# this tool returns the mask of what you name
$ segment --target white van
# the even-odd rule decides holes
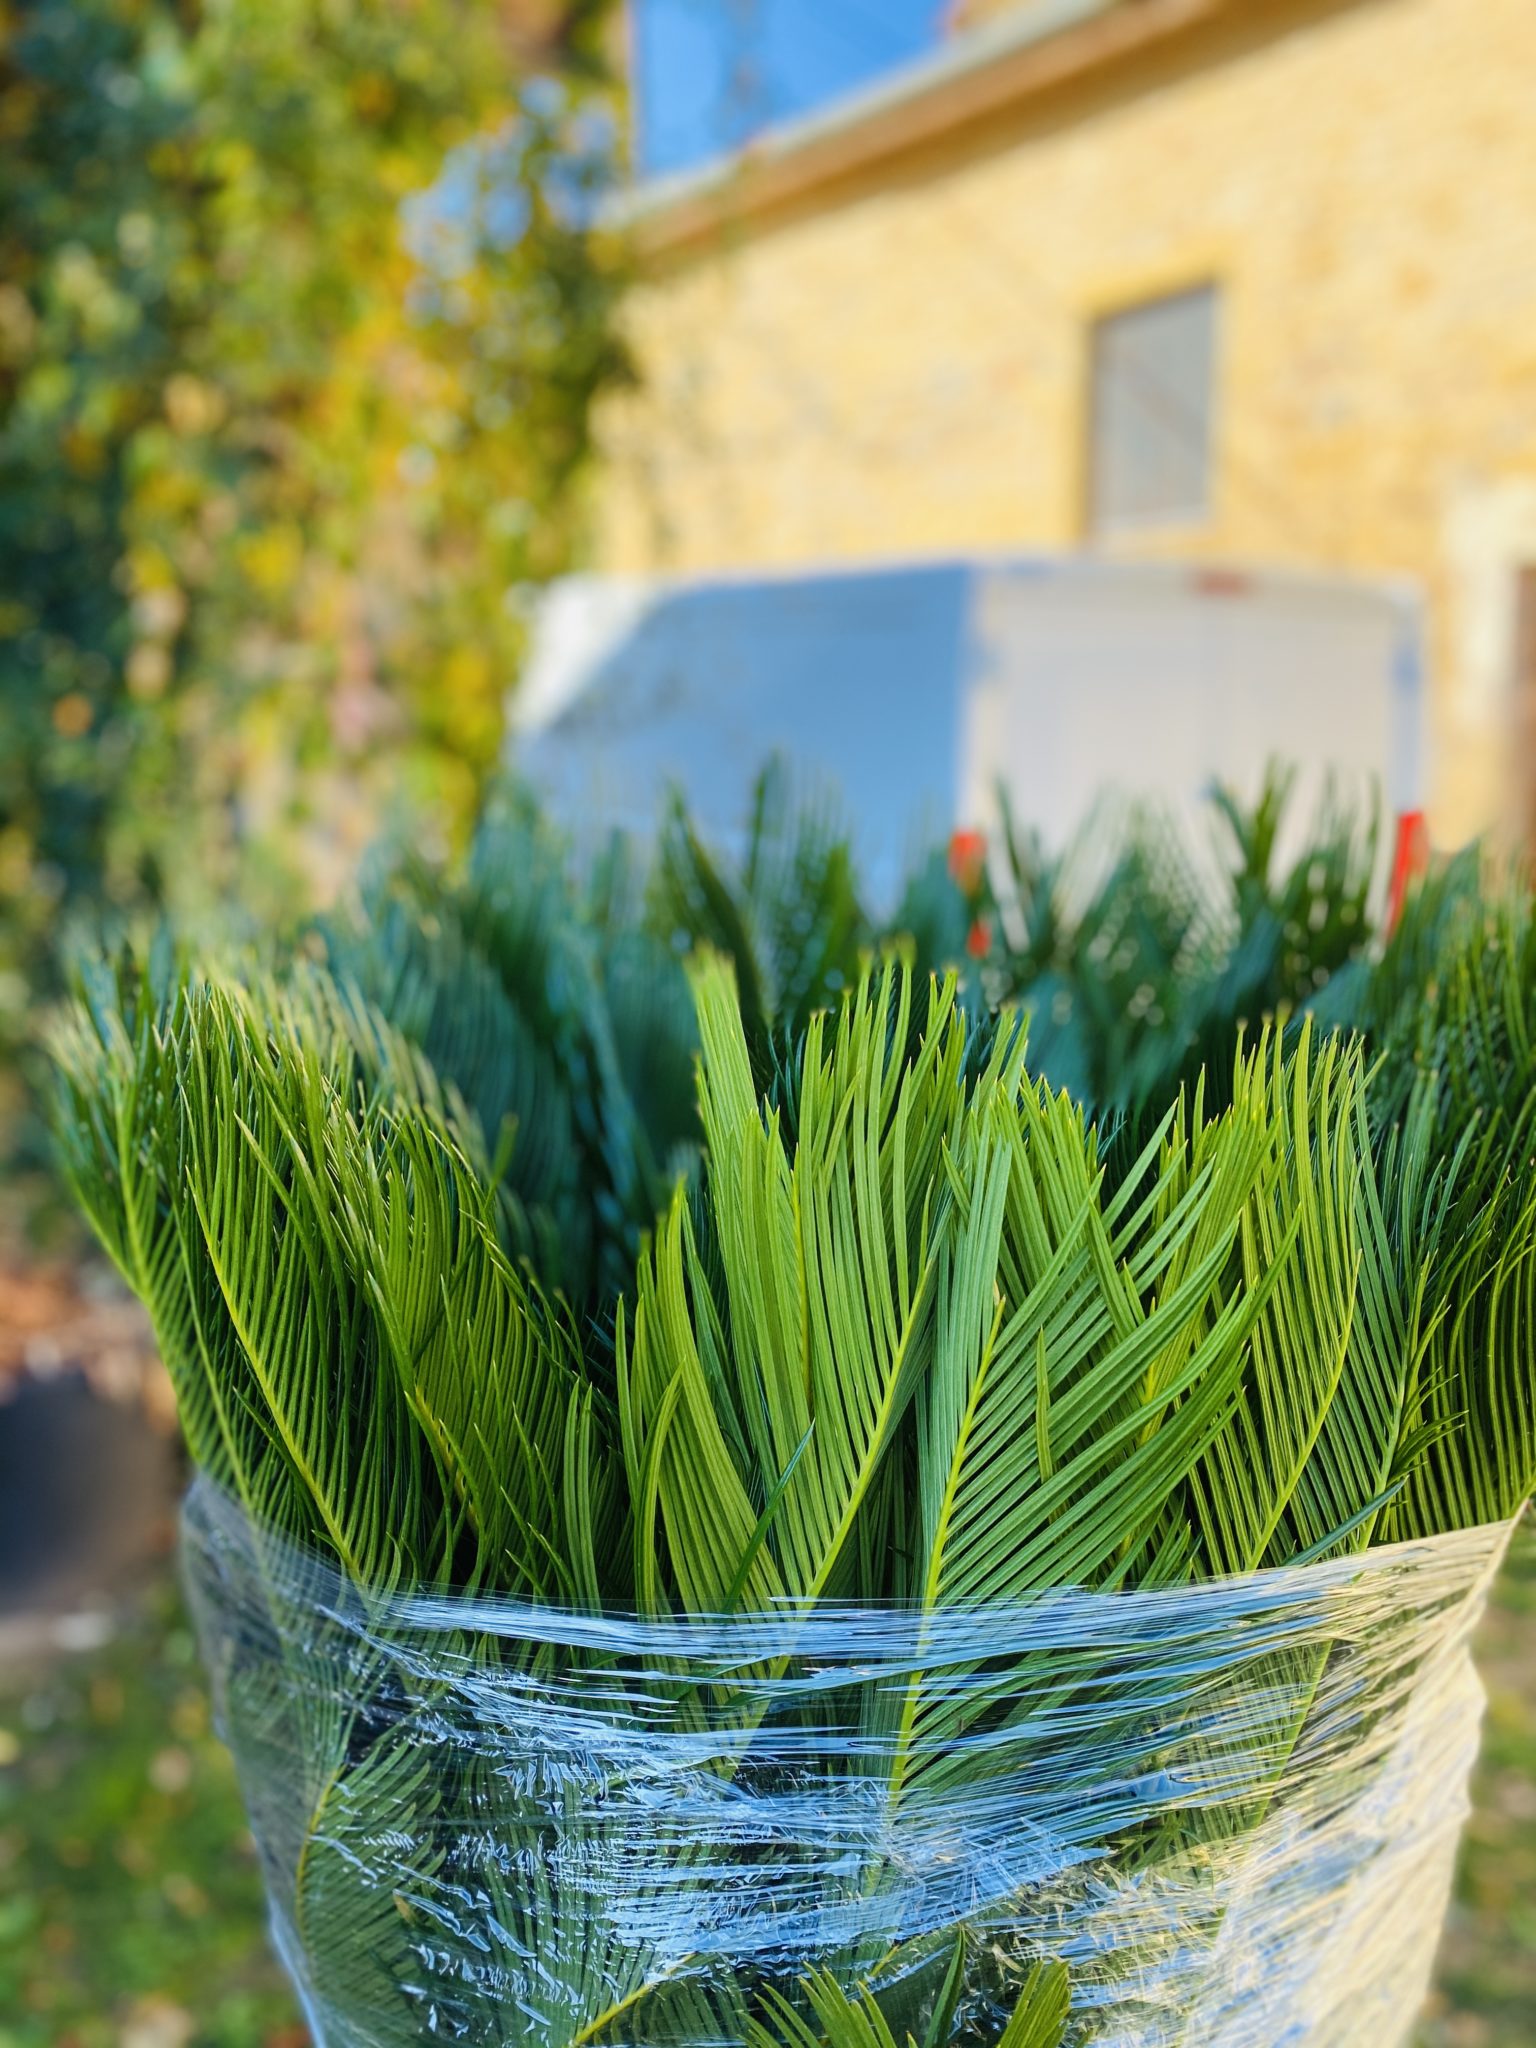
[[[549,589],[537,613],[531,658],[511,707],[511,758],[576,834],[652,830],[667,788],[679,789],[705,834],[727,844],[743,824],[751,781],[770,753],[781,752],[809,783],[836,788],[875,897],[893,894],[913,854],[959,829],[991,829],[1004,782],[1016,816],[1060,844],[1106,788],[1193,809],[1215,778],[1252,794],[1271,758],[1299,767],[1298,826],[1326,778],[1379,796],[1389,819],[1421,810],[1426,766],[1420,620],[1413,594],[1400,586],[1297,574],[1114,563],[1083,557],[987,557],[808,572],[662,580],[571,578]]]

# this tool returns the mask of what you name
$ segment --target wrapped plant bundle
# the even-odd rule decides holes
[[[762,1094],[730,970],[708,957],[695,967],[704,1166],[658,1221],[606,1339],[509,1257],[498,1189],[465,1148],[419,1054],[317,980],[280,996],[195,980],[98,1001],[61,1045],[70,1169],[95,1227],[150,1305],[204,1477],[188,1505],[185,1554],[201,1635],[266,1869],[278,1941],[328,2048],[433,2040],[890,2048],[896,2043],[1391,2043],[1423,1993],[1477,1734],[1467,1635],[1536,1466],[1531,1329],[1536,1192],[1517,1168],[1523,1117],[1444,1147],[1439,1070],[1423,1069],[1391,1130],[1374,1127],[1364,1046],[1307,1030],[1239,1053],[1221,1112],[1181,1098],[1111,1172],[1081,1108],[1031,1079],[1020,1025],[976,1026],[954,990],[891,965],[811,1024]]]
[[[197,1619],[266,1873],[276,1942],[326,2048],[431,2040],[733,2044],[764,2048],[901,2041],[1273,2044],[1293,2040],[1342,2048],[1403,2039],[1423,1997],[1449,1887],[1482,1704],[1465,1645],[1505,1532],[1478,1531],[1190,1588],[1044,1594],[1028,1605],[932,1615],[861,1607],[650,1622],[416,1595],[371,1602],[317,1557],[275,1545],[202,1481],[185,1514],[185,1552]]]

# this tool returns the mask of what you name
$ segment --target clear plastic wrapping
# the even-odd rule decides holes
[[[322,2048],[390,2048],[405,2042],[737,2044],[825,2039],[806,1980],[872,1993],[894,2040],[995,2043],[1041,1958],[1067,1965],[1071,2014],[1032,2039],[1146,2048],[1386,2048],[1404,2038],[1428,1984],[1483,1706],[1467,1643],[1509,1530],[1484,1528],[1231,1581],[1127,1593],[1053,1591],[1018,1609],[944,1613],[837,1609],[653,1621],[585,1617],[462,1597],[365,1599],[327,1566],[279,1545],[204,1481],[184,1513],[184,1564],[224,1735],[235,1756],[268,1886],[274,1935]]]

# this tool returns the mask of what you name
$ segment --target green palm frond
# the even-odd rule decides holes
[[[621,914],[622,882],[583,895],[561,842],[514,791],[482,820],[462,870],[439,869],[412,853],[387,850],[375,859],[352,913],[327,919],[311,937],[344,997],[359,1013],[379,1017],[422,1052],[452,1104],[462,1137],[478,1160],[498,1162],[508,1240],[550,1286],[599,1311],[606,1310],[629,1276],[639,1235],[667,1199],[675,1176],[691,1167],[698,1135],[690,1082],[695,1031],[683,973],[674,958],[636,922],[613,929],[599,919]]]
[[[365,1061],[353,1013],[307,988],[290,998],[225,982],[183,979],[165,999],[141,986],[131,1007],[77,1012],[58,1038],[66,1169],[106,1245],[149,1305],[199,1462],[265,1525],[302,1543],[322,1542],[360,1586],[445,1583],[468,1567],[501,1585],[572,1600],[593,1588],[590,1542],[609,1539],[615,1496],[597,1441],[603,1427],[566,1312],[543,1298],[499,1247],[497,1194],[460,1146],[423,1069],[375,1023]],[[570,1463],[590,1480],[584,1536],[557,1509]]]
[[[876,1995],[864,1986],[853,1998],[829,1970],[811,1972],[800,1981],[805,2011],[777,1990],[766,1994],[764,2019],[750,2022],[746,2036],[749,2048],[897,2048],[897,2039]],[[1037,1962],[1029,1972],[1002,2027],[988,2048],[1059,2048],[1066,2041],[1071,1989],[1067,1967],[1059,1961]],[[906,2048],[947,2048],[954,2009],[941,2001],[920,2044],[911,2033],[906,2036]]]
[[[772,2024],[753,2023],[748,2032],[748,2048],[897,2048],[897,2043],[880,2007],[868,1990],[851,1999],[833,1975],[826,1971],[809,1974],[801,1984],[810,2013],[802,2015],[782,1994],[770,1992],[766,2001]]]
[[[1442,1473],[1447,1512],[1517,1498],[1531,1429],[1515,1403],[1527,1204],[1483,1187],[1486,1148],[1468,1146],[1426,1179],[1424,1119],[1385,1149],[1373,1136],[1364,1049],[1304,1027],[1292,1041],[1273,1034],[1235,1061],[1230,1109],[1172,1108],[1128,1169],[1109,1178],[1083,1110],[1024,1077],[1022,1039],[1005,1021],[979,1074],[968,1067],[968,1027],[951,983],[933,988],[916,1055],[901,1063],[914,997],[904,969],[866,979],[830,1031],[813,1021],[793,1087],[793,1111],[759,1099],[728,970],[706,962],[696,974],[703,1046],[700,1087],[708,1160],[700,1228],[680,1199],[645,1260],[624,1366],[628,1483],[647,1511],[635,1533],[655,1594],[659,1531],[686,1605],[710,1611],[732,1590],[768,1598],[893,1589],[864,1586],[856,1565],[860,1517],[887,1514],[884,1540],[915,1564],[912,1592],[936,1609],[1022,1599],[1034,1588],[1252,1568],[1367,1540],[1399,1493],[1422,1498],[1421,1462]],[[1455,1362],[1469,1326],[1439,1312],[1459,1273],[1490,1294],[1509,1379],[1486,1373],[1477,1396]],[[1482,1399],[1477,1445],[1504,1479],[1457,1474],[1452,1447],[1468,1437],[1449,1400]],[[910,1444],[916,1485],[898,1533],[880,1488]]]
[[[724,1286],[717,1302],[679,1202],[643,1268],[632,1347],[623,1360],[629,1391],[626,1451],[636,1500],[656,1499],[687,1605],[716,1612],[736,1585],[767,1502],[773,1511],[743,1590],[814,1600],[834,1589],[853,1590],[859,1521],[930,1355],[935,1252],[931,1239],[944,1138],[963,1104],[959,1086],[968,1033],[950,985],[934,991],[920,1054],[903,1070],[912,996],[910,975],[893,967],[863,983],[829,1032],[820,1017],[809,1025],[800,1075],[796,1143],[787,1146],[776,1113],[762,1115],[730,969],[707,959],[696,972],[702,1046],[700,1096],[709,1160],[705,1195]],[[714,1512],[726,1496],[732,1503],[729,1535]]]
[[[1472,852],[1433,872],[1414,890],[1370,977],[1326,994],[1323,1011],[1362,1028],[1372,1057],[1368,1104],[1381,1194],[1372,1230],[1381,1243],[1382,1301],[1391,1298],[1378,1346],[1400,1330],[1414,1360],[1403,1417],[1397,1461],[1402,1490],[1382,1519],[1382,1530],[1405,1536],[1505,1517],[1527,1497],[1536,1479],[1531,1453],[1530,1359],[1536,1338],[1531,1319],[1532,1158],[1536,1121],[1536,921],[1529,884]]]
[[[987,989],[1030,1010],[1036,1057],[1052,1080],[1101,1110],[1128,1113],[1139,1125],[1151,1120],[1204,1069],[1210,1101],[1228,1083],[1238,1035],[1310,1001],[1337,975],[1350,975],[1370,944],[1378,840],[1374,812],[1358,812],[1328,789],[1290,861],[1281,858],[1295,804],[1293,774],[1271,766],[1251,806],[1221,787],[1210,798],[1219,834],[1209,855],[1188,845],[1175,823],[1153,806],[1099,806],[1065,850],[1050,858],[1004,805],[996,942],[982,969]]]
[[[1252,1330],[1250,1366],[1234,1410],[1193,1477],[1203,1555],[1214,1572],[1242,1573],[1313,1550],[1381,1492],[1395,1437],[1390,1416],[1368,1400],[1377,1383],[1350,1366],[1378,1362],[1362,1342],[1351,1348],[1363,1260],[1357,1222],[1370,1161],[1363,1121],[1364,1077],[1361,1049],[1330,1039],[1315,1051],[1308,1029],[1288,1060],[1277,1037],[1237,1069],[1233,1116],[1268,1131],[1272,1165],[1246,1203],[1241,1227],[1241,1280],[1250,1297],[1274,1280]]]
[[[872,939],[872,926],[860,901],[851,846],[830,805],[798,793],[784,761],[770,760],[754,784],[741,854],[734,864],[703,842],[680,800],[673,800],[662,827],[649,886],[649,921],[658,937],[681,952],[707,946],[732,962],[743,1020],[760,1076],[773,1032],[798,1033],[817,1010],[834,1004],[857,979],[861,954]]]

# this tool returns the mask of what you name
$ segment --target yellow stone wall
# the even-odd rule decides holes
[[[1510,801],[1514,571],[1536,560],[1536,0],[1368,0],[1290,5],[1248,0],[1221,24],[816,193],[770,219],[740,220],[654,266],[631,300],[631,333],[644,382],[602,422],[607,461],[597,512],[598,567],[662,571],[839,561],[924,551],[1081,544],[1087,334],[1094,316],[1121,304],[1207,278],[1221,285],[1215,505],[1209,522],[1116,545],[1182,555],[1412,575],[1429,598],[1435,741],[1434,824],[1448,840],[1480,827]]]

